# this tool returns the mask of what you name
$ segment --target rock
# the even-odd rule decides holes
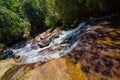
[[[31,79],[38,80],[70,80],[70,75],[69,75],[65,72],[66,70],[66,61],[63,59],[56,59],[58,60],[53,60],[39,67],[38,67],[33,70],[32,70],[26,74],[24,75],[23,79],[20,80],[33,80]],[[26,77],[29,75],[29,78]]]
[[[25,31],[22,37],[26,39],[28,39],[30,36],[30,32],[29,31]]]
[[[36,36],[35,38],[35,42],[36,41],[38,42],[42,40],[41,39],[39,36]]]
[[[40,47],[42,48],[49,45],[52,39],[60,37],[59,36],[59,29],[57,28],[52,32],[49,30],[45,32],[44,32],[41,34],[35,37],[34,42],[37,42]]]
[[[37,44],[41,47],[40,48],[44,47],[44,44],[41,42],[40,42]]]
[[[69,56],[72,58],[75,64],[80,62],[81,63],[83,72],[86,74],[88,80],[98,80],[102,79],[109,80],[115,79],[113,80],[119,80],[120,78],[120,67],[119,69],[120,61],[120,34],[116,32],[119,31],[120,28],[112,28],[115,26],[95,26],[96,28],[93,27],[87,30],[82,35],[78,37],[78,43],[79,43]],[[92,35],[95,33],[97,35]]]
[[[4,53],[6,55],[4,55],[3,59],[7,59],[13,56],[13,51],[9,50],[8,52]]]
[[[44,32],[38,36],[41,36],[39,37],[43,39],[46,38],[47,33],[45,32]]]
[[[40,46],[38,47],[42,48],[49,45],[50,43],[51,42],[47,40],[43,40],[37,44]]]
[[[48,29],[46,32],[48,33],[52,32],[52,29]]]
[[[11,58],[12,59],[2,60],[0,62],[0,80],[1,80],[2,76],[11,68],[16,65],[15,64],[15,63],[13,59]]]
[[[80,66],[79,64],[75,65],[71,62],[68,60],[64,58],[58,58],[60,59],[56,59],[46,63],[40,66],[39,66],[32,70],[26,73],[20,80],[33,80],[31,79],[38,80],[86,80],[85,74],[81,71],[80,73]]]
[[[48,62],[44,64],[40,64],[38,63],[34,64],[22,65],[14,65],[14,60],[12,59],[7,60],[3,61],[0,61],[1,65],[0,66],[0,79],[3,80],[34,80],[32,79],[37,80],[85,80],[87,79],[85,75],[81,69],[81,65],[80,63],[76,64],[74,64],[70,58],[57,58],[59,59],[55,59]]]
[[[48,37],[52,35],[53,34],[49,32],[49,33],[46,34],[46,37]]]
[[[4,50],[3,49],[5,48],[5,45],[0,43],[0,52]]]

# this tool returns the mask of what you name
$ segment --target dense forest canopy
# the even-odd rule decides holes
[[[31,32],[32,35],[36,33],[37,32],[41,32],[47,29],[48,28],[58,27],[68,25],[70,26],[75,20],[76,22],[76,23],[83,19],[85,17],[90,18],[88,17],[94,16],[98,16],[104,14],[108,14],[114,12],[119,11],[120,4],[120,0],[0,0],[0,43],[7,45],[12,42],[22,39],[26,38],[25,39],[29,37],[29,34],[27,33]],[[23,36],[25,34],[28,36]]]

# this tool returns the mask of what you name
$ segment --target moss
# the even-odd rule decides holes
[[[117,38],[116,37],[117,37],[117,34],[113,32],[110,33],[110,34],[113,34],[111,35],[112,37],[106,36],[106,37],[103,37],[103,39],[100,39],[95,41],[97,44],[102,44],[107,46],[112,46],[112,47],[115,47],[120,45],[120,40],[117,40]],[[115,37],[116,39],[114,39]],[[116,37],[115,36],[116,36]],[[112,38],[113,37],[113,38]]]
[[[95,43],[100,44],[101,44],[101,40],[96,40]]]
[[[56,49],[58,49],[58,51],[63,49],[63,46],[60,46]]]
[[[80,63],[74,64],[72,60],[68,58],[67,59],[67,63],[66,61],[67,65],[67,66],[69,70],[69,72],[72,78],[72,80],[87,80],[87,78],[85,74],[81,69],[81,64]]]
[[[110,34],[110,37],[117,37],[117,34],[114,32],[110,32],[109,36]]]
[[[116,29],[115,32],[119,34],[120,34],[120,29]]]
[[[106,45],[115,46],[120,45],[120,41],[119,40],[115,41],[110,38],[111,37],[106,37],[105,41],[103,41]]]
[[[107,28],[104,27],[100,29],[97,31],[99,35],[98,34],[96,41],[95,39],[95,43],[98,45],[101,45],[105,47],[106,47],[106,48],[108,51],[109,52],[105,51],[109,56],[118,57],[120,57],[120,52],[119,48],[120,44],[120,29],[118,28],[114,28],[113,26],[111,27],[112,26],[107,26]]]

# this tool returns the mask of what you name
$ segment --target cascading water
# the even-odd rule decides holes
[[[89,21],[87,22],[81,23],[78,27],[72,30],[66,31],[59,31],[55,33],[54,33],[50,36],[45,39],[43,39],[43,41],[50,42],[49,45],[46,46],[42,48],[39,47],[38,42],[34,42],[34,40],[33,39],[26,42],[24,47],[16,49],[11,49],[11,51],[6,54],[8,57],[9,53],[10,55],[14,55],[20,59],[18,63],[17,61],[17,64],[25,64],[32,63],[41,62],[45,62],[52,59],[61,57],[62,56],[72,51],[72,49],[74,49],[76,47],[77,43],[77,41],[75,41],[75,38],[82,33],[87,29],[93,25],[94,25],[94,22],[93,21]],[[58,36],[56,39],[55,36]]]

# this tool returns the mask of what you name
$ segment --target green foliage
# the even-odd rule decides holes
[[[46,24],[50,26],[51,26],[51,22],[52,21],[48,19],[52,16],[56,17],[56,20],[58,20],[53,22],[58,22],[60,19],[62,22],[62,24],[66,24],[66,23],[70,24],[71,23],[75,20],[81,17],[81,16],[85,16],[87,12],[87,9],[85,5],[84,6],[85,0],[46,0],[47,12],[48,10],[47,15],[47,17],[45,18],[47,18],[45,22],[50,23],[50,24]]]
[[[87,0],[86,4],[85,4],[89,10],[89,11],[93,13],[97,11],[99,11],[98,0],[93,0],[95,1],[91,0]]]
[[[64,21],[70,21],[70,22],[74,20],[80,16],[82,12],[83,13],[84,13],[86,9],[84,5],[83,4],[83,0],[79,1],[80,0],[61,0],[63,1],[59,0],[56,0],[55,5],[56,6],[55,9],[54,9],[58,17],[62,19]],[[83,9],[85,10],[82,10]]]
[[[46,9],[44,0],[33,0],[35,1],[31,0],[26,0],[24,3],[24,8],[29,20],[30,20],[30,21],[32,25],[32,26],[37,27],[43,28],[42,27],[44,26],[44,22],[46,13]]]
[[[96,14],[104,13],[108,13],[116,11],[119,11],[120,9],[119,10],[120,5],[118,4],[120,4],[120,0],[87,0],[86,5],[90,12]]]
[[[55,27],[56,24],[57,26],[58,19],[54,16],[50,16],[46,17],[46,18],[45,22],[46,26]]]
[[[20,18],[19,15],[18,15],[15,13],[5,8],[1,8],[0,11],[0,42],[10,42],[8,41],[12,39],[12,36],[20,35],[19,36],[23,33],[25,29],[30,29],[30,25],[29,22],[26,21]]]
[[[57,16],[55,15],[57,15],[55,11],[55,1],[57,0],[45,0],[45,4],[47,8],[47,15],[45,19],[45,22],[46,26],[54,27],[58,20]]]
[[[0,6],[1,4],[3,8],[4,7],[16,13],[21,17],[24,18],[25,16],[23,9],[23,6],[22,8],[24,1],[22,0],[1,0],[0,2]]]
[[[116,11],[118,11],[120,6],[119,7],[120,1],[120,0],[114,1],[116,0],[44,0],[46,1],[47,11],[47,16],[45,20],[45,24],[46,22],[47,26],[51,26],[51,22],[52,24],[56,24],[52,22],[51,19],[48,19],[54,16],[56,19],[54,20],[58,20],[53,22],[56,22],[60,20],[62,21],[62,24],[66,24],[66,23],[70,25],[70,24],[74,22],[74,20],[78,20],[78,21],[82,19],[84,18],[82,17],[87,17],[95,15],[99,15],[101,14],[108,13]]]

